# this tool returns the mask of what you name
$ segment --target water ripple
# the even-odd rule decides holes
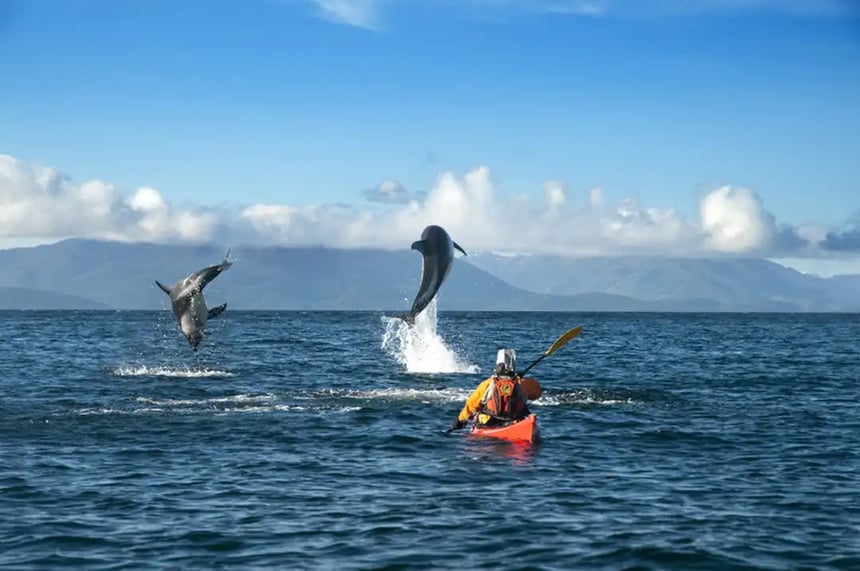
[[[437,334],[463,362],[490,362],[498,345],[515,346],[523,360],[542,353],[555,334],[581,323],[587,333],[534,369],[545,394],[533,403],[544,438],[539,445],[519,446],[444,432],[483,375],[462,369],[417,376],[381,346],[386,327],[379,313],[231,313],[204,350],[193,355],[163,312],[23,314],[0,319],[0,365],[4,392],[0,412],[0,564],[9,568],[256,568],[433,569],[459,567],[482,569],[851,569],[860,567],[860,493],[856,479],[860,466],[859,322],[851,316],[594,314],[453,314],[439,311]]]

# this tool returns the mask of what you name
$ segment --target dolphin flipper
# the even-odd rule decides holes
[[[214,318],[221,314],[227,308],[227,303],[223,304],[213,308],[209,309],[208,313],[207,318],[210,319]]]
[[[455,248],[465,255],[467,255],[467,254],[464,249],[455,242],[452,241],[452,243],[454,247]]]
[[[170,289],[165,286],[162,284],[157,280],[155,280],[156,285],[163,291],[167,294],[170,295]]]

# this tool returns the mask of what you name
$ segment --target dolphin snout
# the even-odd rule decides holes
[[[202,340],[202,334],[196,333],[197,334],[188,335],[187,338],[192,348],[195,352],[197,350],[198,346]]]

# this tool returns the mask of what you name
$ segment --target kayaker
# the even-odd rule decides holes
[[[492,376],[482,381],[468,398],[465,405],[452,425],[451,430],[466,428],[469,418],[477,414],[476,423],[480,426],[492,426],[523,419],[530,414],[527,404],[527,394],[520,382],[522,379],[516,376],[516,354],[514,349],[500,349],[497,355],[496,364]]]

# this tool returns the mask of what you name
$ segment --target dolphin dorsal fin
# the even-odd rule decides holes
[[[452,241],[452,243],[454,247],[455,248],[465,255],[467,255],[466,251],[459,245],[455,242]]]
[[[167,294],[170,295],[170,289],[165,286],[158,281],[156,280],[155,282],[158,287]]]
[[[425,253],[426,241],[424,240],[420,240],[413,242],[411,246],[411,249],[416,250],[422,253],[423,254]]]

